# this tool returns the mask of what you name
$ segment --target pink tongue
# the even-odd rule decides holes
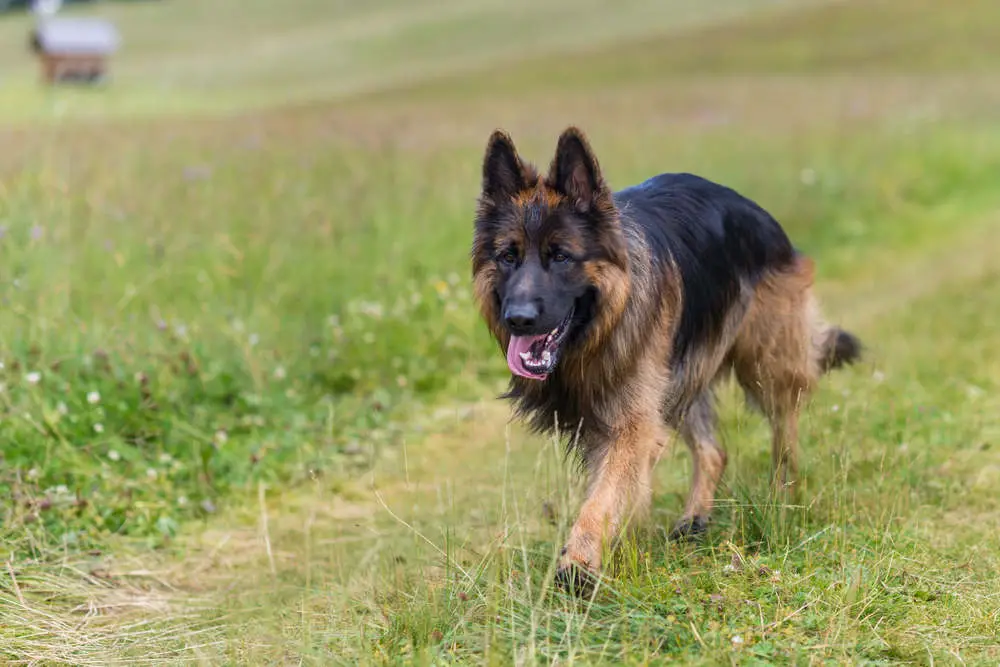
[[[523,364],[523,360],[520,355],[528,351],[535,342],[544,339],[544,335],[540,336],[511,336],[507,352],[507,359],[510,370],[515,374],[526,378],[539,380],[544,379],[547,375],[534,373],[526,369]]]

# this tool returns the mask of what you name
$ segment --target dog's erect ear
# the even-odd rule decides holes
[[[551,164],[547,180],[550,186],[571,200],[580,212],[588,212],[597,198],[605,194],[606,187],[601,176],[599,165],[582,131],[575,127],[569,127],[559,137],[555,156]]]
[[[483,178],[482,187],[483,193],[492,200],[497,201],[505,197],[510,197],[522,191],[527,187],[526,172],[510,136],[502,130],[497,130],[492,133],[488,142],[483,165]]]

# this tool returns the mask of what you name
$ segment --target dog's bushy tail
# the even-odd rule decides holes
[[[856,362],[861,358],[863,347],[859,338],[846,330],[836,327],[831,327],[828,331],[823,347],[823,354],[821,360],[821,368],[824,373]]]

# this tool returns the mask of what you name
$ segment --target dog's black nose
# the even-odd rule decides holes
[[[504,314],[504,319],[505,323],[512,333],[518,333],[530,329],[535,326],[539,316],[538,308],[530,302],[521,304],[514,304],[507,307]]]

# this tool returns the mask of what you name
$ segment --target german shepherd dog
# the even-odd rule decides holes
[[[670,533],[672,540],[703,533],[728,456],[717,441],[713,386],[732,372],[751,403],[770,419],[774,489],[792,485],[797,471],[797,422],[802,403],[824,372],[860,358],[861,343],[854,335],[824,322],[812,291],[813,262],[796,250],[777,221],[758,205],[731,189],[688,173],[665,173],[612,193],[583,132],[571,126],[561,134],[547,176],[520,158],[508,133],[494,131],[486,148],[471,256],[476,299],[483,318],[506,356],[512,376],[506,397],[513,400],[516,413],[539,432],[567,432],[589,475],[588,491],[558,563],[561,582],[600,570],[603,545],[617,538],[627,523],[650,504],[652,471],[667,442],[668,428],[680,434],[693,456],[693,480],[684,511]]]

